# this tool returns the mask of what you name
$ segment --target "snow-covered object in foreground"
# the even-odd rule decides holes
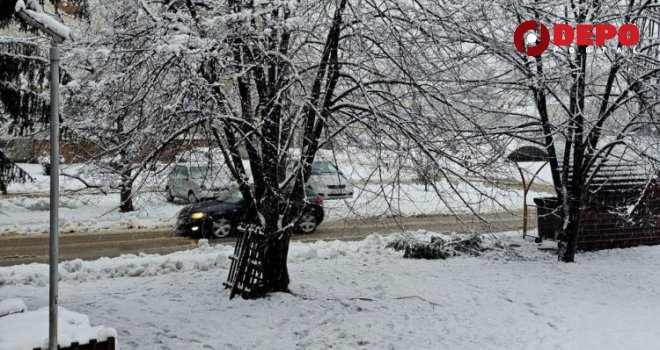
[[[65,25],[61,23],[54,18],[45,13],[36,1],[32,0],[28,0],[27,6],[23,0],[18,0],[15,6],[15,12],[21,12],[29,17],[41,25],[49,31],[63,39],[71,38],[71,30]]]
[[[48,308],[44,307],[34,311],[18,313],[0,317],[0,349],[7,350],[17,350],[41,348],[48,348]],[[67,347],[76,342],[80,344],[88,344],[90,340],[105,341],[110,337],[118,338],[115,329],[99,326],[91,326],[87,315],[70,311],[60,307],[58,313],[59,317],[58,326],[58,340],[60,347]]]
[[[15,5],[15,12],[20,12],[20,11],[28,9],[36,11],[41,12],[43,11],[41,5],[35,0],[27,0],[27,5],[24,0],[18,0]]]
[[[27,308],[25,304],[22,299],[14,298],[8,298],[0,301],[0,317],[12,314],[19,313],[27,311]]]

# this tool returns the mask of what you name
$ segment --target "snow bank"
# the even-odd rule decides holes
[[[24,312],[28,309],[22,299],[14,298],[8,298],[0,301],[0,317],[12,314]]]
[[[0,318],[0,349],[7,350],[19,350],[39,348],[48,349],[48,306],[34,311],[17,313],[6,316]],[[111,337],[118,338],[115,329],[99,326],[90,326],[89,316],[58,307],[58,342],[61,347],[67,347],[73,343],[86,344],[91,340],[104,341]]]
[[[206,271],[212,269],[228,269],[230,264],[229,256],[233,253],[235,247],[221,244],[210,246],[207,240],[200,240],[198,248],[166,255],[148,254],[127,254],[114,258],[103,258],[93,261],[85,261],[78,259],[59,263],[60,280],[70,282],[82,282],[108,278],[153,276],[175,272],[198,271]],[[393,238],[372,234],[362,241],[349,243],[340,241],[305,243],[295,242],[291,244],[288,261],[298,263],[314,259],[330,259],[358,252],[365,254],[396,254],[392,251],[384,251],[386,242]],[[48,282],[48,265],[35,263],[8,267],[0,267],[0,286],[13,285],[29,285],[46,286]]]
[[[204,271],[215,268],[227,268],[229,264],[228,257],[233,248],[226,247],[224,251],[220,249],[214,249],[208,252],[201,250],[179,255],[175,254],[165,256],[144,254],[136,255],[131,254],[113,258],[104,258],[94,261],[83,261],[78,259],[60,263],[59,268],[60,280],[70,282],[82,282],[107,278],[130,277],[141,277],[196,270]],[[43,264],[31,264],[7,268],[3,268],[0,272],[0,286],[18,284],[44,286],[48,284],[48,266]]]
[[[176,214],[181,208],[182,204],[169,203],[158,193],[145,193],[138,196],[134,201],[138,211],[127,213],[119,213],[117,207],[119,200],[119,194],[114,193],[109,195],[95,194],[82,194],[71,197],[64,196],[60,197],[60,228],[62,233],[98,231],[106,229],[131,229],[172,227],[174,223]],[[7,198],[0,201],[0,235],[23,234],[44,234],[48,232],[49,210],[49,200],[47,196],[41,197],[31,197],[17,196]]]
[[[155,276],[177,272],[206,271],[214,269],[228,269],[230,265],[229,256],[233,254],[235,247],[221,244],[210,246],[207,240],[200,240],[196,249],[176,252],[167,255],[149,254],[127,254],[114,258],[103,258],[93,261],[73,260],[59,263],[60,280],[68,282],[83,282],[110,278]],[[396,258],[403,254],[386,248],[388,243],[403,234],[396,234],[385,236],[378,234],[371,234],[361,241],[356,242],[334,241],[320,241],[308,243],[292,242],[289,251],[289,263],[303,263],[310,260],[327,260],[350,255],[377,256]],[[48,282],[48,264],[31,264],[6,267],[0,267],[0,286],[13,285],[27,285],[46,286]],[[539,254],[534,245],[516,247],[527,260],[534,260]],[[433,236],[440,234],[423,231],[403,233],[409,239],[429,240]],[[487,244],[500,244],[501,240],[511,236],[504,233],[497,236],[486,236]],[[500,252],[493,252],[485,255],[486,258],[497,260],[511,258]]]

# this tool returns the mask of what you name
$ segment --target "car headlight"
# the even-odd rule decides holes
[[[191,216],[192,219],[204,219],[202,218],[206,217],[206,213],[200,212],[194,212],[196,213],[192,213]]]

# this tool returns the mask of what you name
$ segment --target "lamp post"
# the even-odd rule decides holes
[[[52,350],[58,349],[57,333],[58,325],[58,269],[59,247],[59,232],[58,228],[59,210],[59,95],[59,50],[57,40],[52,40],[50,51],[51,68],[50,77],[50,162],[51,166],[50,171],[50,219],[49,238],[50,242],[49,247],[49,348]]]
[[[58,350],[58,277],[59,237],[58,225],[59,213],[59,85],[59,49],[58,44],[64,41],[69,35],[68,29],[61,24],[42,12],[22,7],[18,12],[19,16],[32,26],[47,34],[51,37],[50,58],[50,186],[50,214],[49,237],[49,350]]]

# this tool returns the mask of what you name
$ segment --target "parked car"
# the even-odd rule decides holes
[[[235,232],[238,227],[248,224],[246,212],[247,208],[240,190],[236,187],[218,198],[201,202],[184,207],[178,214],[176,230],[178,234],[186,236],[214,237],[218,238],[225,237]],[[296,231],[307,234],[313,233],[324,218],[323,197],[313,194],[307,197],[303,212],[296,224]]]
[[[188,163],[178,163],[168,178],[165,189],[166,199],[171,202],[176,198],[186,199],[190,203],[195,203],[200,200],[218,197],[229,189],[230,179],[228,172],[218,165],[192,165]]]
[[[307,185],[311,187],[313,192],[314,192],[325,199],[334,199],[351,198],[353,195],[353,186],[349,184],[346,178],[336,165],[326,160],[320,160],[312,163],[310,176],[308,180]],[[299,162],[297,161],[289,161],[287,164],[287,172],[291,172],[298,166]]]

